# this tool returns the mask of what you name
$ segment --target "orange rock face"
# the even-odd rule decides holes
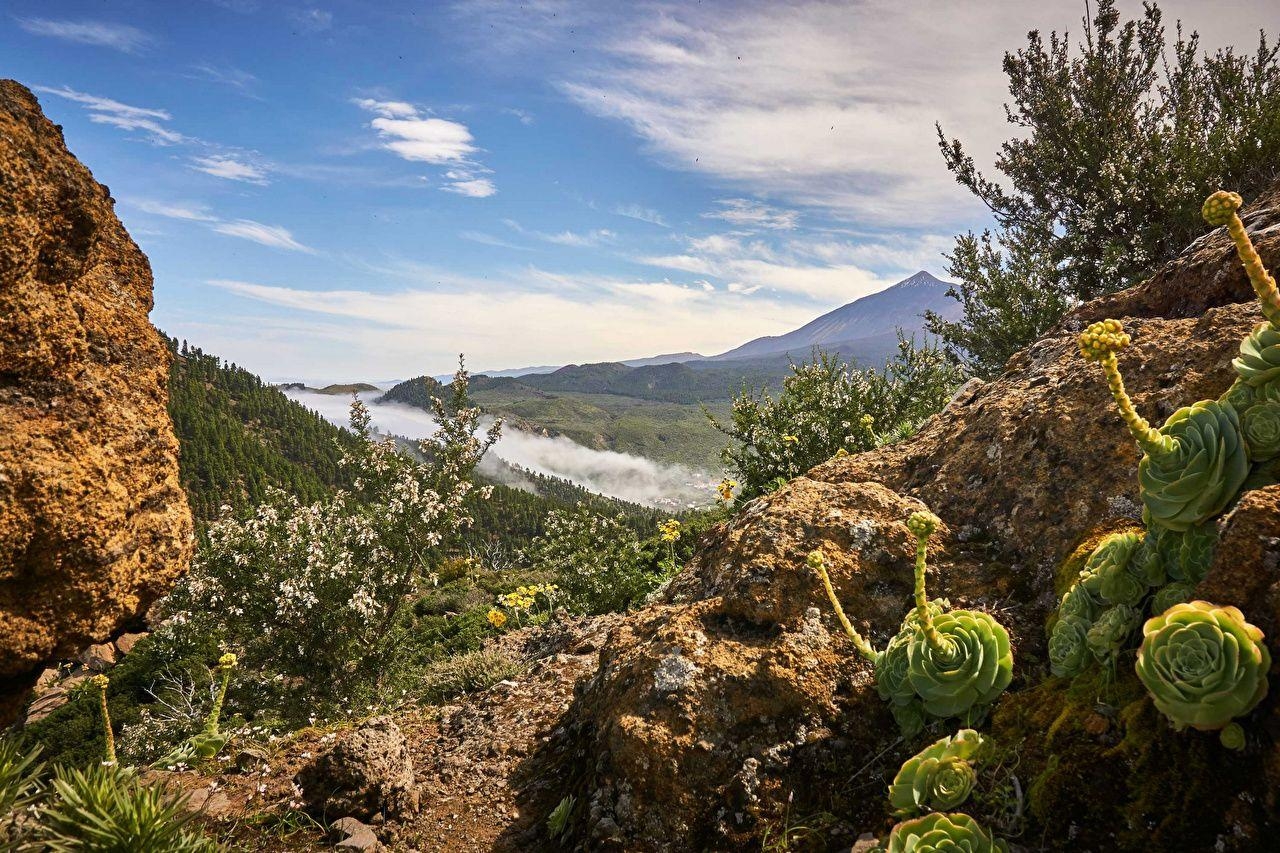
[[[69,657],[89,643],[102,641],[166,590],[187,564],[192,550],[192,520],[178,476],[177,443],[167,409],[168,349],[147,318],[152,305],[152,276],[148,261],[116,216],[108,190],[67,150],[60,129],[44,117],[33,94],[14,81],[0,81],[0,679],[26,674],[51,657]]]

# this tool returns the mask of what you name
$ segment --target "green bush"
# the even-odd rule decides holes
[[[579,507],[573,510],[554,510],[548,513],[545,532],[532,543],[525,553],[528,567],[535,576],[551,578],[561,591],[558,601],[576,613],[597,613],[624,610],[659,584],[663,578],[646,567],[638,536],[620,518],[600,515],[586,508]]]
[[[736,442],[725,449],[722,457],[741,486],[740,498],[749,499],[770,490],[775,480],[795,477],[842,451],[854,452],[904,438],[947,403],[964,375],[940,349],[928,343],[921,347],[900,332],[897,355],[880,370],[858,370],[817,349],[809,362],[791,365],[791,374],[783,380],[781,393],[775,398],[766,389],[756,393],[745,388],[733,402],[728,425],[707,414],[713,425]]]
[[[495,650],[476,650],[449,657],[428,666],[421,676],[419,694],[424,701],[433,704],[439,704],[464,694],[483,690],[499,682],[519,675],[524,670],[519,662]]]

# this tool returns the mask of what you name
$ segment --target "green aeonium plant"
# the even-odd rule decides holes
[[[1105,372],[1108,385],[1122,417],[1144,454],[1139,464],[1140,491],[1149,522],[1176,531],[1183,531],[1221,513],[1243,484],[1249,472],[1249,461],[1236,409],[1215,401],[1202,401],[1176,411],[1158,431],[1137,413],[1125,390],[1115,355],[1131,342],[1118,321],[1109,319],[1090,325],[1078,340],[1085,359],[1098,362]]]
[[[219,726],[221,714],[229,684],[231,670],[237,665],[237,656],[232,653],[224,653],[219,659],[217,669],[219,676],[213,703],[201,731],[193,735],[155,763],[156,767],[168,767],[180,764],[191,764],[199,759],[207,760],[216,757],[229,740],[229,736],[221,731]]]
[[[900,823],[893,828],[884,848],[887,853],[994,853],[1007,851],[1007,845],[1003,840],[995,838],[976,821],[965,814],[934,813]]]
[[[930,512],[915,512],[908,520],[908,527],[917,539],[915,570],[915,615],[918,625],[907,646],[907,682],[921,701],[925,712],[933,717],[977,716],[1005,690],[1012,678],[1012,648],[1007,630],[987,613],[968,610],[944,611],[935,615],[929,606],[925,588],[927,541],[940,522]]]
[[[1156,707],[1179,729],[1190,727],[1202,730],[1220,730],[1255,707],[1268,692],[1267,675],[1271,661],[1261,630],[1248,623],[1239,608],[1215,606],[1203,600],[1173,605],[1167,611],[1148,620],[1143,627],[1143,641],[1137,657],[1136,672],[1150,694]]]
[[[913,816],[924,810],[945,811],[958,807],[968,798],[977,780],[975,763],[985,742],[979,733],[972,729],[962,729],[954,735],[942,738],[907,760],[896,775],[888,791],[890,804],[901,817]]]
[[[1048,647],[1051,673],[1056,676],[1073,677],[1083,672],[1092,659],[1087,639],[1092,622],[1079,615],[1067,614],[1060,616],[1050,635]]]
[[[1087,560],[1084,571],[1098,576],[1098,588],[1102,598],[1111,604],[1137,605],[1145,595],[1149,585],[1146,578],[1134,565],[1132,558],[1142,539],[1138,533],[1130,531],[1108,535],[1102,540]]]

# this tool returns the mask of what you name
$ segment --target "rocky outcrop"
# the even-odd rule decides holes
[[[1083,306],[1052,332],[1016,356],[998,380],[971,384],[909,441],[821,465],[783,489],[748,506],[712,536],[659,600],[615,629],[601,654],[601,668],[580,692],[564,727],[580,782],[571,790],[584,804],[574,834],[584,848],[640,850],[743,849],[788,813],[794,821],[820,820],[826,850],[889,827],[884,788],[900,764],[943,726],[905,744],[873,687],[871,671],[841,635],[818,578],[804,565],[809,550],[823,548],[839,595],[854,624],[881,648],[911,602],[911,539],[904,521],[923,502],[947,523],[931,540],[930,592],[965,607],[992,610],[1009,629],[1015,646],[1015,682],[984,724],[1003,756],[971,809],[1001,835],[1054,849],[1251,849],[1280,830],[1275,794],[1280,778],[1276,690],[1249,719],[1250,746],[1243,754],[1229,753],[1212,734],[1172,732],[1132,674],[1132,659],[1111,679],[1087,683],[1047,677],[1045,623],[1087,548],[1104,533],[1138,523],[1137,450],[1114,410],[1100,371],[1080,358],[1075,338],[1087,323],[1105,316],[1121,317],[1134,342],[1119,358],[1137,408],[1157,423],[1192,400],[1219,397],[1235,377],[1229,362],[1260,312],[1226,234],[1219,228],[1139,287]],[[1219,522],[1224,538],[1199,596],[1240,607],[1267,633],[1274,659],[1280,661],[1280,507],[1273,487],[1249,493]],[[1260,199],[1244,217],[1266,262],[1280,269],[1280,186]]]
[[[345,735],[328,751],[322,754],[298,773],[297,781],[309,810],[330,820],[345,816],[366,820],[376,817],[411,815],[419,809],[419,792],[414,779],[413,766],[402,730],[388,717],[375,717]]]
[[[188,563],[192,546],[192,521],[178,475],[176,438],[167,411],[168,349],[147,318],[152,305],[152,276],[148,261],[115,215],[110,194],[67,149],[59,128],[44,117],[33,94],[13,81],[0,81],[0,626],[0,680],[0,694],[9,693],[45,660],[72,657],[87,644],[104,641],[166,590]]]

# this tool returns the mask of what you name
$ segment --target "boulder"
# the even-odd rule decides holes
[[[410,814],[418,810],[419,794],[414,777],[414,770],[404,737],[399,728],[389,717],[375,717],[339,738],[329,750],[319,755],[299,771],[296,780],[303,792],[302,797],[311,813],[330,818],[337,815],[369,820],[377,816],[396,816]]]
[[[530,774],[572,773],[579,781],[567,791],[589,806],[572,831],[581,845],[603,850],[747,849],[795,815],[830,814],[825,837],[829,850],[868,831],[883,838],[892,823],[884,790],[903,760],[957,726],[950,720],[905,743],[873,684],[871,668],[843,637],[819,581],[804,564],[807,552],[822,547],[838,595],[855,626],[881,649],[911,604],[912,540],[904,524],[909,512],[925,504],[946,522],[930,542],[930,596],[995,613],[1016,646],[1014,682],[983,725],[1004,756],[979,801],[966,807],[1000,833],[1051,849],[1253,849],[1280,832],[1277,688],[1247,722],[1251,746],[1242,755],[1222,749],[1213,733],[1176,732],[1152,705],[1132,671],[1132,653],[1111,679],[1070,681],[1048,677],[1045,626],[1066,583],[1101,534],[1138,524],[1137,450],[1115,410],[1099,368],[1080,358],[1076,338],[1087,323],[1110,315],[1122,319],[1134,342],[1119,359],[1136,407],[1157,424],[1182,405],[1222,394],[1235,378],[1230,359],[1261,314],[1226,234],[1218,228],[1137,288],[1082,306],[1043,338],[1016,355],[997,380],[969,384],[911,440],[824,463],[777,492],[751,503],[704,539],[697,554],[655,602],[617,626],[600,652],[601,668],[581,689],[564,722],[564,757]],[[1213,568],[1197,596],[1237,605],[1267,633],[1274,660],[1280,663],[1280,486],[1247,493],[1220,523],[1223,537]],[[1254,203],[1245,218],[1265,261],[1280,270],[1280,184]]]
[[[148,635],[144,632],[126,632],[115,639],[114,644],[119,656],[124,656],[129,654],[140,640]]]
[[[370,853],[376,853],[384,849],[372,828],[353,817],[345,817],[334,821],[330,828],[330,834],[334,841],[334,846],[341,849],[363,851]]]
[[[81,663],[88,669],[94,672],[105,672],[116,664],[116,648],[110,643],[102,643],[100,644],[92,644],[82,651],[78,657]]]
[[[177,443],[166,407],[170,354],[162,337],[149,323],[153,281],[148,261],[115,215],[111,195],[67,149],[60,129],[45,117],[32,93],[14,81],[0,81],[0,625],[0,679],[8,679],[0,693],[12,695],[44,661],[71,657],[88,643],[102,642],[164,592],[187,564],[192,550],[192,520],[178,474]]]

